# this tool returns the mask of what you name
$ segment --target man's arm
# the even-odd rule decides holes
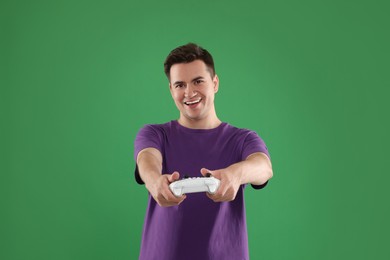
[[[235,199],[238,190],[240,185],[249,183],[256,186],[265,184],[273,175],[272,166],[268,156],[263,153],[259,152],[258,153],[254,153],[248,156],[246,160],[234,164],[224,169],[222,169],[211,171],[204,168],[201,169],[201,173],[204,175],[210,173],[216,178],[221,180],[220,186],[215,194],[208,194],[209,197],[216,202],[226,201],[230,201]]]
[[[239,163],[234,164],[230,166],[233,170],[233,171],[238,173],[241,177],[241,184],[245,184],[249,183],[253,185],[262,185],[272,178],[273,174],[271,162],[267,155],[263,153],[259,152],[258,153],[254,153],[248,156],[246,160]]]
[[[162,157],[161,152],[154,148],[146,148],[140,152],[137,156],[137,162],[139,174],[147,189],[159,205],[165,207],[177,205],[181,203],[186,197],[185,195],[179,197],[175,197],[169,188],[169,184],[179,179],[180,176],[178,172],[175,172],[171,174],[161,174],[162,170]]]

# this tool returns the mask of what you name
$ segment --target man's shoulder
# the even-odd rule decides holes
[[[171,138],[176,136],[177,131],[177,127],[175,123],[175,121],[171,121],[164,123],[150,124],[146,124],[141,127],[138,132],[136,136],[139,138],[144,138],[148,139],[150,138],[152,139],[157,138],[162,141],[162,140],[166,140],[167,138]]]
[[[140,130],[147,129],[158,131],[166,131],[172,129],[173,125],[174,125],[174,121],[168,121],[170,122],[155,124],[145,124]]]
[[[247,128],[243,128],[232,125],[228,123],[225,123],[225,131],[231,133],[241,135],[247,135],[253,133],[255,133],[256,132]]]

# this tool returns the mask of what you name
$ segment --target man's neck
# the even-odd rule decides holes
[[[186,118],[182,116],[178,119],[178,123],[183,126],[188,128],[195,129],[213,129],[217,127],[221,124],[221,121],[216,117],[208,119],[195,120]]]

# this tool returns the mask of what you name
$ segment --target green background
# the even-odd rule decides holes
[[[389,5],[387,1],[322,1],[314,0],[239,1],[233,4],[222,1],[10,1],[0,3],[1,25],[1,93],[1,105],[0,259],[137,259],[147,199],[146,189],[134,182],[133,142],[138,129],[147,123],[161,123],[178,118],[178,113],[170,96],[162,64],[171,49],[191,41],[202,45],[213,54],[220,81],[220,90],[216,98],[217,113],[222,120],[237,126],[256,130],[267,143],[273,160],[274,177],[267,188],[261,191],[246,189],[249,242],[251,259],[389,259],[389,144]]]

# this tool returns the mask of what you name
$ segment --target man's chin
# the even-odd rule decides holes
[[[183,114],[182,112],[181,118],[188,121],[194,122],[199,121],[201,120],[201,116],[199,114],[191,113],[185,113]]]

